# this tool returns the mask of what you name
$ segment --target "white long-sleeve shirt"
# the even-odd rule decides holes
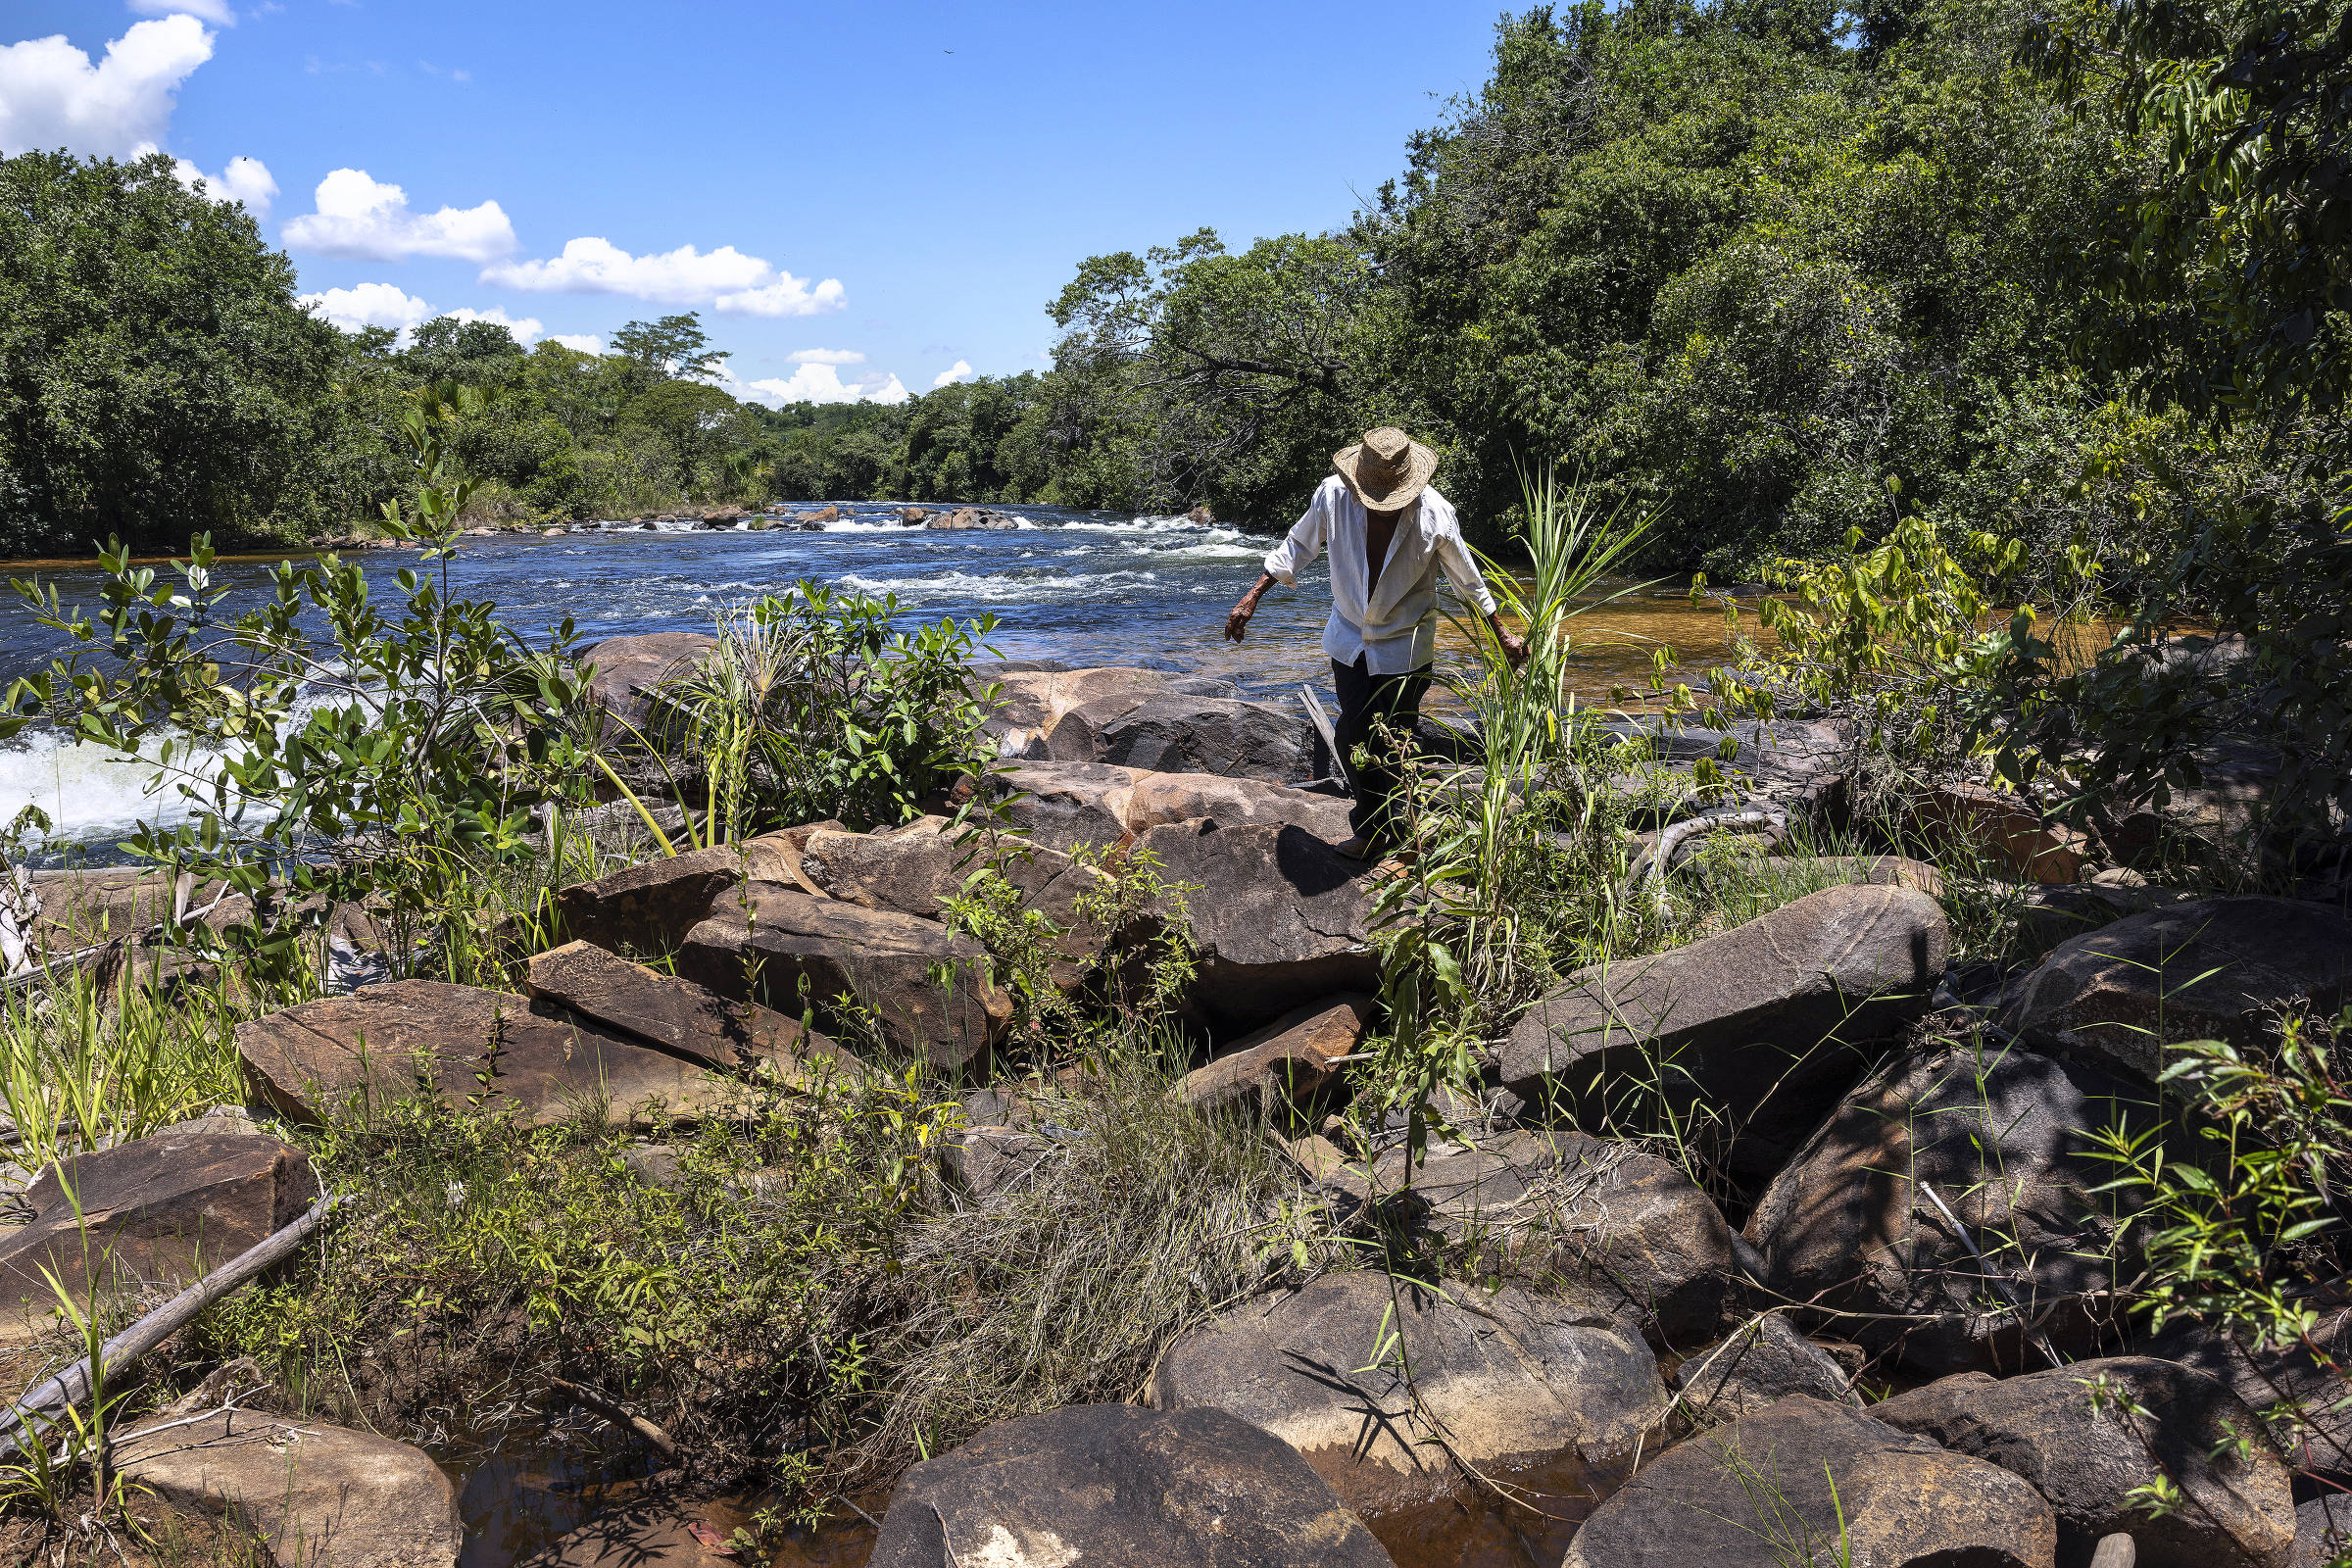
[[[1413,510],[1398,520],[1375,590],[1367,601],[1367,513],[1341,477],[1333,473],[1319,485],[1306,513],[1264,561],[1264,572],[1287,586],[1295,586],[1298,574],[1328,550],[1334,606],[1322,638],[1326,656],[1346,665],[1362,657],[1371,675],[1403,673],[1430,663],[1435,656],[1436,575],[1441,566],[1459,594],[1483,614],[1493,613],[1496,604],[1462,538],[1454,509],[1434,487],[1424,488]]]

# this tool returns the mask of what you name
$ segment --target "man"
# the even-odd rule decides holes
[[[1354,762],[1354,754],[1382,719],[1408,730],[1429,684],[1435,644],[1436,575],[1440,568],[1494,628],[1505,656],[1516,665],[1526,660],[1525,644],[1500,624],[1494,601],[1462,539],[1453,508],[1432,485],[1437,454],[1394,428],[1382,426],[1334,456],[1336,474],[1321,481],[1306,513],[1265,562],[1260,577],[1229,614],[1225,635],[1239,643],[1266,589],[1276,582],[1295,587],[1297,574],[1328,549],[1334,605],[1322,641],[1331,662],[1340,710],[1334,736],[1354,782],[1350,839],[1339,851],[1354,858],[1367,858],[1392,831],[1391,803],[1398,782],[1398,759],[1383,754]]]

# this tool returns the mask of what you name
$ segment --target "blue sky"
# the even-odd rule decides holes
[[[741,385],[766,395],[895,396],[956,370],[1000,374],[1043,367],[1054,331],[1044,308],[1087,254],[1151,246],[1208,223],[1236,245],[1262,234],[1334,226],[1403,163],[1406,136],[1482,79],[1497,8],[1488,4],[1206,4],[1183,7],[879,3],[823,5],[404,0],[10,0],[0,26],[0,152],[58,145],[119,156],[152,144],[184,161],[183,173],[246,196],[329,315],[396,325],[425,310],[480,312],[583,343],[634,318],[698,308]]]

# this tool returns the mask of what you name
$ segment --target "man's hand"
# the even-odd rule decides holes
[[[1524,665],[1530,656],[1526,641],[1507,628],[1496,613],[1490,613],[1487,618],[1491,627],[1507,662],[1515,668]]]
[[[1255,612],[1256,606],[1254,596],[1245,596],[1230,612],[1225,627],[1225,635],[1229,641],[1239,643],[1244,640],[1248,623]]]

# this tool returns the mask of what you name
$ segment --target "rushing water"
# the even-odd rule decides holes
[[[1252,695],[1286,694],[1304,682],[1328,691],[1328,669],[1316,643],[1330,601],[1320,563],[1292,590],[1272,590],[1241,646],[1222,639],[1225,612],[1253,580],[1277,534],[1267,527],[1192,524],[1183,519],[1022,507],[1019,530],[944,532],[900,523],[896,507],[857,505],[821,531],[641,529],[616,525],[551,538],[525,534],[467,539],[449,569],[452,593],[495,602],[510,628],[534,641],[568,615],[581,641],[627,632],[707,627],[726,607],[806,579],[875,595],[896,594],[906,619],[999,617],[988,644],[1004,658],[1159,666],[1231,678]],[[0,823],[26,803],[38,804],[57,823],[55,843],[106,845],[142,819],[173,820],[185,808],[147,792],[153,770],[36,729],[0,746]],[[1670,641],[1688,661],[1721,652],[1721,619],[1663,588],[1643,591],[1594,613],[1580,633],[1577,682],[1591,697],[1646,669],[1655,644]],[[69,644],[10,596],[0,602],[0,687],[64,651]],[[19,563],[6,574],[56,583],[68,605],[96,606],[100,573],[86,563]],[[358,555],[380,603],[398,594],[395,573],[416,563],[412,550]],[[215,579],[247,590],[264,584],[271,556],[222,561]]]

